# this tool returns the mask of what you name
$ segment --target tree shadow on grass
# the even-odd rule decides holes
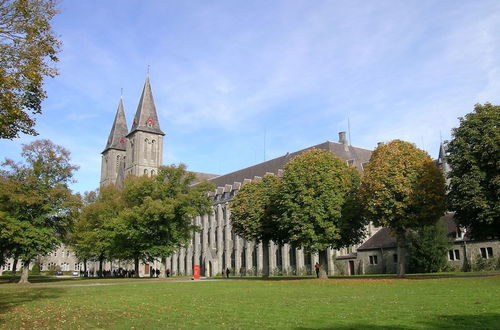
[[[33,302],[39,300],[48,300],[57,298],[64,294],[65,290],[61,288],[32,288],[28,286],[20,286],[16,287],[16,291],[12,290],[0,290],[0,325],[5,324],[5,316],[9,311],[18,306],[27,304],[28,305]]]
[[[464,315],[439,315],[432,319],[423,320],[412,326],[382,325],[366,323],[354,323],[347,325],[342,325],[332,324],[331,326],[319,327],[299,327],[294,329],[303,330],[317,329],[321,330],[332,329],[342,330],[361,329],[373,329],[378,330],[387,329],[391,330],[414,329],[500,329],[500,313],[484,313],[486,314]]]

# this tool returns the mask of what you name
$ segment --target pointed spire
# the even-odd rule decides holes
[[[126,150],[125,138],[128,133],[128,129],[125,116],[122,97],[120,100],[115,117],[108,139],[106,146],[103,152],[109,149]]]
[[[132,124],[131,130],[129,134],[137,130],[149,132],[158,134],[165,135],[162,131],[160,127],[156,110],[148,73],[144,86],[137,110]]]

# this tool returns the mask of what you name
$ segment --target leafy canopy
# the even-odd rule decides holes
[[[24,162],[18,163],[8,159],[2,164],[3,168],[0,172],[0,233],[2,252],[19,256],[23,261],[28,261],[39,255],[43,255],[51,251],[60,244],[65,235],[71,227],[72,221],[79,206],[79,198],[73,195],[68,187],[74,171],[79,167],[70,164],[70,153],[62,147],[54,144],[48,140],[39,140],[23,146],[22,155]]]
[[[327,151],[312,149],[303,153],[289,162],[284,169],[283,181],[279,201],[280,214],[279,229],[286,237],[285,241],[312,251],[320,251],[330,247],[338,248],[352,244],[360,239],[363,233],[364,223],[357,212],[355,195],[360,183],[359,175],[355,169],[347,166],[345,162]]]
[[[20,132],[31,135],[38,135],[34,129],[35,121],[33,115],[42,113],[41,104],[47,95],[42,86],[44,77],[54,77],[58,71],[51,65],[58,61],[57,55],[61,45],[50,24],[51,20],[57,13],[55,1],[51,0],[0,0],[0,138],[12,139],[18,137]]]
[[[455,214],[455,218],[459,224],[470,229],[471,234],[477,238],[484,238],[490,236],[500,237],[500,205],[499,201],[500,189],[500,106],[487,103],[483,105],[477,104],[473,112],[460,119],[460,126],[453,129],[452,139],[447,145],[447,159],[451,168],[449,175],[450,181],[450,190],[448,195],[449,207]]]
[[[277,200],[281,185],[281,179],[272,175],[267,175],[258,181],[253,181],[244,185],[230,203],[232,227],[236,234],[248,240],[263,241],[268,241],[273,240],[277,241],[281,239],[278,232],[277,221],[278,214],[276,207]]]
[[[445,188],[443,175],[427,153],[417,148],[411,143],[398,140],[394,140],[375,148],[370,161],[366,168],[359,194],[365,216],[377,226],[382,226],[390,228],[396,236],[405,234],[407,229],[434,224],[444,214],[444,204]]]

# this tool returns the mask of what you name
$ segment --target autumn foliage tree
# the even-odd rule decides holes
[[[58,73],[53,64],[58,61],[57,54],[60,48],[60,44],[51,26],[51,20],[57,13],[56,2],[52,0],[0,0],[0,138],[10,139],[18,137],[20,132],[31,135],[38,135],[34,128],[35,122],[34,115],[42,113],[41,105],[47,94],[43,88],[43,78],[48,77],[53,77]]]
[[[455,214],[455,218],[460,225],[466,227],[474,237],[480,239],[492,236],[500,237],[500,204],[499,200],[500,190],[500,106],[487,103],[483,105],[477,104],[473,112],[460,119],[460,126],[453,129],[452,139],[447,145],[447,159],[451,169],[449,174],[450,184],[450,190],[448,195],[449,207]]]
[[[366,218],[372,220],[375,225],[389,228],[398,241],[398,274],[403,277],[405,273],[406,237],[410,229],[416,229],[422,226],[435,224],[444,213],[445,185],[443,175],[426,152],[416,148],[413,144],[399,140],[394,140],[376,148],[367,167],[366,167],[359,194]]]
[[[0,246],[5,249],[2,253],[7,254],[15,253],[22,261],[23,267],[20,283],[27,283],[29,265],[35,257],[44,255],[54,250],[64,239],[70,228],[79,206],[80,199],[73,195],[68,186],[77,167],[70,163],[70,153],[62,147],[54,144],[48,140],[39,140],[23,146],[22,152],[23,162],[17,163],[11,160],[7,160],[2,164],[3,168],[0,173],[0,236],[2,240]]]

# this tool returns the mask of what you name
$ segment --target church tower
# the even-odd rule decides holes
[[[102,155],[101,177],[100,184],[102,186],[112,184],[116,184],[117,178],[121,164],[122,164],[126,155],[126,137],[128,133],[128,129],[126,121],[122,99],[120,97],[120,100],[115,117],[107,143]]]
[[[163,151],[163,136],[165,135],[160,128],[150,83],[149,76],[146,79],[139,103],[133,122],[131,129],[127,136],[125,175],[131,174],[136,176],[147,175],[149,176],[157,174],[158,168],[162,163]]]

